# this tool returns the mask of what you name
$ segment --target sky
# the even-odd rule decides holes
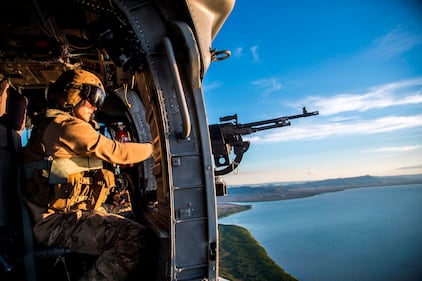
[[[231,50],[231,57],[225,60],[211,63],[203,81],[205,100],[209,125],[219,123],[219,117],[237,113],[240,124],[301,113],[304,106],[310,111],[320,111],[318,116],[291,120],[291,126],[278,128],[244,136],[244,140],[250,140],[251,144],[238,168],[232,173],[223,177],[228,185],[256,184],[278,182],[307,181],[368,175],[378,176],[422,174],[422,1],[410,0],[342,0],[338,1],[272,0],[261,1],[237,0],[233,10],[212,43],[212,47],[218,50]]]

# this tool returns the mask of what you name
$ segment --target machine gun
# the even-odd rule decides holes
[[[319,114],[319,111],[308,112],[304,106],[301,114],[287,116],[261,121],[242,124],[238,123],[238,119],[237,114],[223,117],[220,118],[220,124],[209,125],[212,148],[215,166],[218,168],[222,167],[224,168],[215,171],[215,176],[219,176],[227,174],[231,172],[238,167],[242,159],[243,155],[248,149],[250,145],[250,141],[243,141],[242,136],[265,130],[281,127],[290,126],[291,124],[290,120],[300,118],[313,116]],[[233,150],[235,157],[231,163],[229,157],[229,156],[233,148]]]

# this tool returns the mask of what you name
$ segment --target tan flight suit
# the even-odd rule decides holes
[[[30,174],[40,174],[37,168],[25,172],[27,176],[26,195],[28,199],[28,204],[34,217],[35,223],[33,230],[37,242],[52,247],[66,247],[75,252],[95,255],[99,255],[94,265],[81,280],[125,280],[129,273],[141,262],[142,250],[145,246],[146,227],[121,216],[107,213],[101,210],[85,209],[82,201],[67,209],[58,210],[53,208],[48,204],[40,203],[40,199],[35,199],[33,190],[35,185],[41,186],[35,195],[44,193],[41,189],[51,187],[47,182],[39,184]],[[152,155],[152,144],[122,143],[111,140],[97,132],[91,125],[60,110],[48,109],[46,124],[38,134],[35,132],[25,149],[24,161],[27,166],[48,156],[53,159],[64,158],[87,157],[91,159],[99,159],[112,163],[122,164],[139,163]],[[49,202],[50,198],[46,198],[44,202]],[[62,186],[56,184],[56,188]]]

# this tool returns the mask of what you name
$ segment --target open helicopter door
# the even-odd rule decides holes
[[[158,276],[156,280],[218,280],[218,244],[216,202],[214,183],[213,163],[201,82],[201,60],[197,42],[190,26],[184,21],[163,22],[161,11],[172,11],[167,5],[166,10],[159,10],[155,5],[141,5],[137,2],[123,1],[116,4],[129,21],[146,54],[149,70],[136,73],[134,80],[146,110],[145,115],[151,130],[151,136],[155,149],[153,173],[156,183],[157,207],[147,210],[145,217],[160,239],[159,272],[163,276]],[[138,118],[133,111],[128,110],[135,124]],[[179,14],[173,18],[181,18]],[[138,98],[133,94],[132,99]]]

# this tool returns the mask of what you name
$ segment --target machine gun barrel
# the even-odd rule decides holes
[[[234,123],[221,123],[220,127],[223,134],[237,133],[241,135],[245,135],[265,130],[287,126],[289,126],[292,124],[288,120],[294,119],[308,117],[320,114],[318,111],[309,112],[303,107],[303,113],[301,114],[286,116],[265,120],[254,122],[247,123],[243,124],[238,123],[237,114],[220,118],[220,121],[227,121],[235,119]]]

